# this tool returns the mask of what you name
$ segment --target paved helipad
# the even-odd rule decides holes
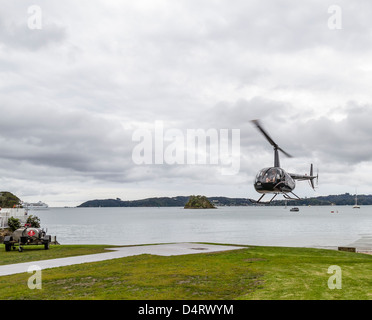
[[[31,266],[37,266],[39,270],[78,264],[87,263],[107,260],[143,254],[147,254],[165,256],[179,255],[214,252],[242,249],[247,247],[194,243],[175,243],[173,244],[159,244],[155,245],[133,246],[113,248],[108,248],[109,252],[105,253],[93,254],[62,258],[36,261],[0,266],[0,276],[8,275],[27,272]]]

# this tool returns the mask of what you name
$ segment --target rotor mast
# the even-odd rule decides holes
[[[260,120],[251,120],[252,122],[257,128],[264,136],[267,140],[274,148],[274,167],[280,167],[279,155],[279,151],[280,151],[288,157],[290,157],[291,159],[292,156],[279,147],[268,134],[262,127],[259,121]]]
[[[279,156],[278,148],[276,145],[274,148],[274,167],[280,167],[280,163]]]

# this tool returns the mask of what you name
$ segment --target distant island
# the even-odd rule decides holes
[[[96,200],[89,200],[79,205],[78,207],[184,207],[189,200],[190,196],[177,196],[175,197],[160,197],[148,198],[140,200],[129,200],[125,201],[118,198],[114,199]],[[323,196],[306,198],[299,200],[288,200],[287,205],[299,206],[306,205],[316,206],[329,205],[354,205],[355,201],[355,196],[348,193],[344,193],[346,194]],[[206,198],[215,206],[250,206],[255,205],[247,198],[212,197]],[[358,195],[358,205],[372,205],[372,195]],[[286,204],[286,200],[276,200],[268,204],[263,204],[261,205],[279,206],[283,206]]]
[[[184,207],[186,209],[216,209],[216,207],[209,201],[207,197],[199,195],[195,196],[196,195],[192,195],[187,202]]]

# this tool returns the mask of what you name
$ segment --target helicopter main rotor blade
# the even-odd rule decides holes
[[[264,135],[271,145],[277,148],[278,148],[278,146],[266,132],[262,127],[259,122],[258,120],[252,120],[252,121],[263,135]]]
[[[288,157],[290,157],[291,159],[292,156],[279,147],[267,133],[262,127],[260,124],[259,120],[251,120],[262,134],[263,134],[268,141],[274,148],[279,150]]]
[[[278,146],[278,150],[279,150],[288,157],[290,158],[294,157],[293,156],[289,154],[279,147]]]

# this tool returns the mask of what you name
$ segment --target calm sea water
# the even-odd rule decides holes
[[[321,207],[300,207],[300,212],[289,212],[290,207],[221,207],[217,209],[203,210],[188,210],[180,208],[50,208],[44,211],[30,211],[29,214],[37,215],[41,221],[41,226],[48,229],[48,233],[57,236],[57,240],[62,244],[106,244],[123,245],[180,242],[206,242],[274,246],[314,247],[331,248],[356,244],[372,247],[372,206],[363,206],[359,209],[354,209],[349,206],[327,206]]]

